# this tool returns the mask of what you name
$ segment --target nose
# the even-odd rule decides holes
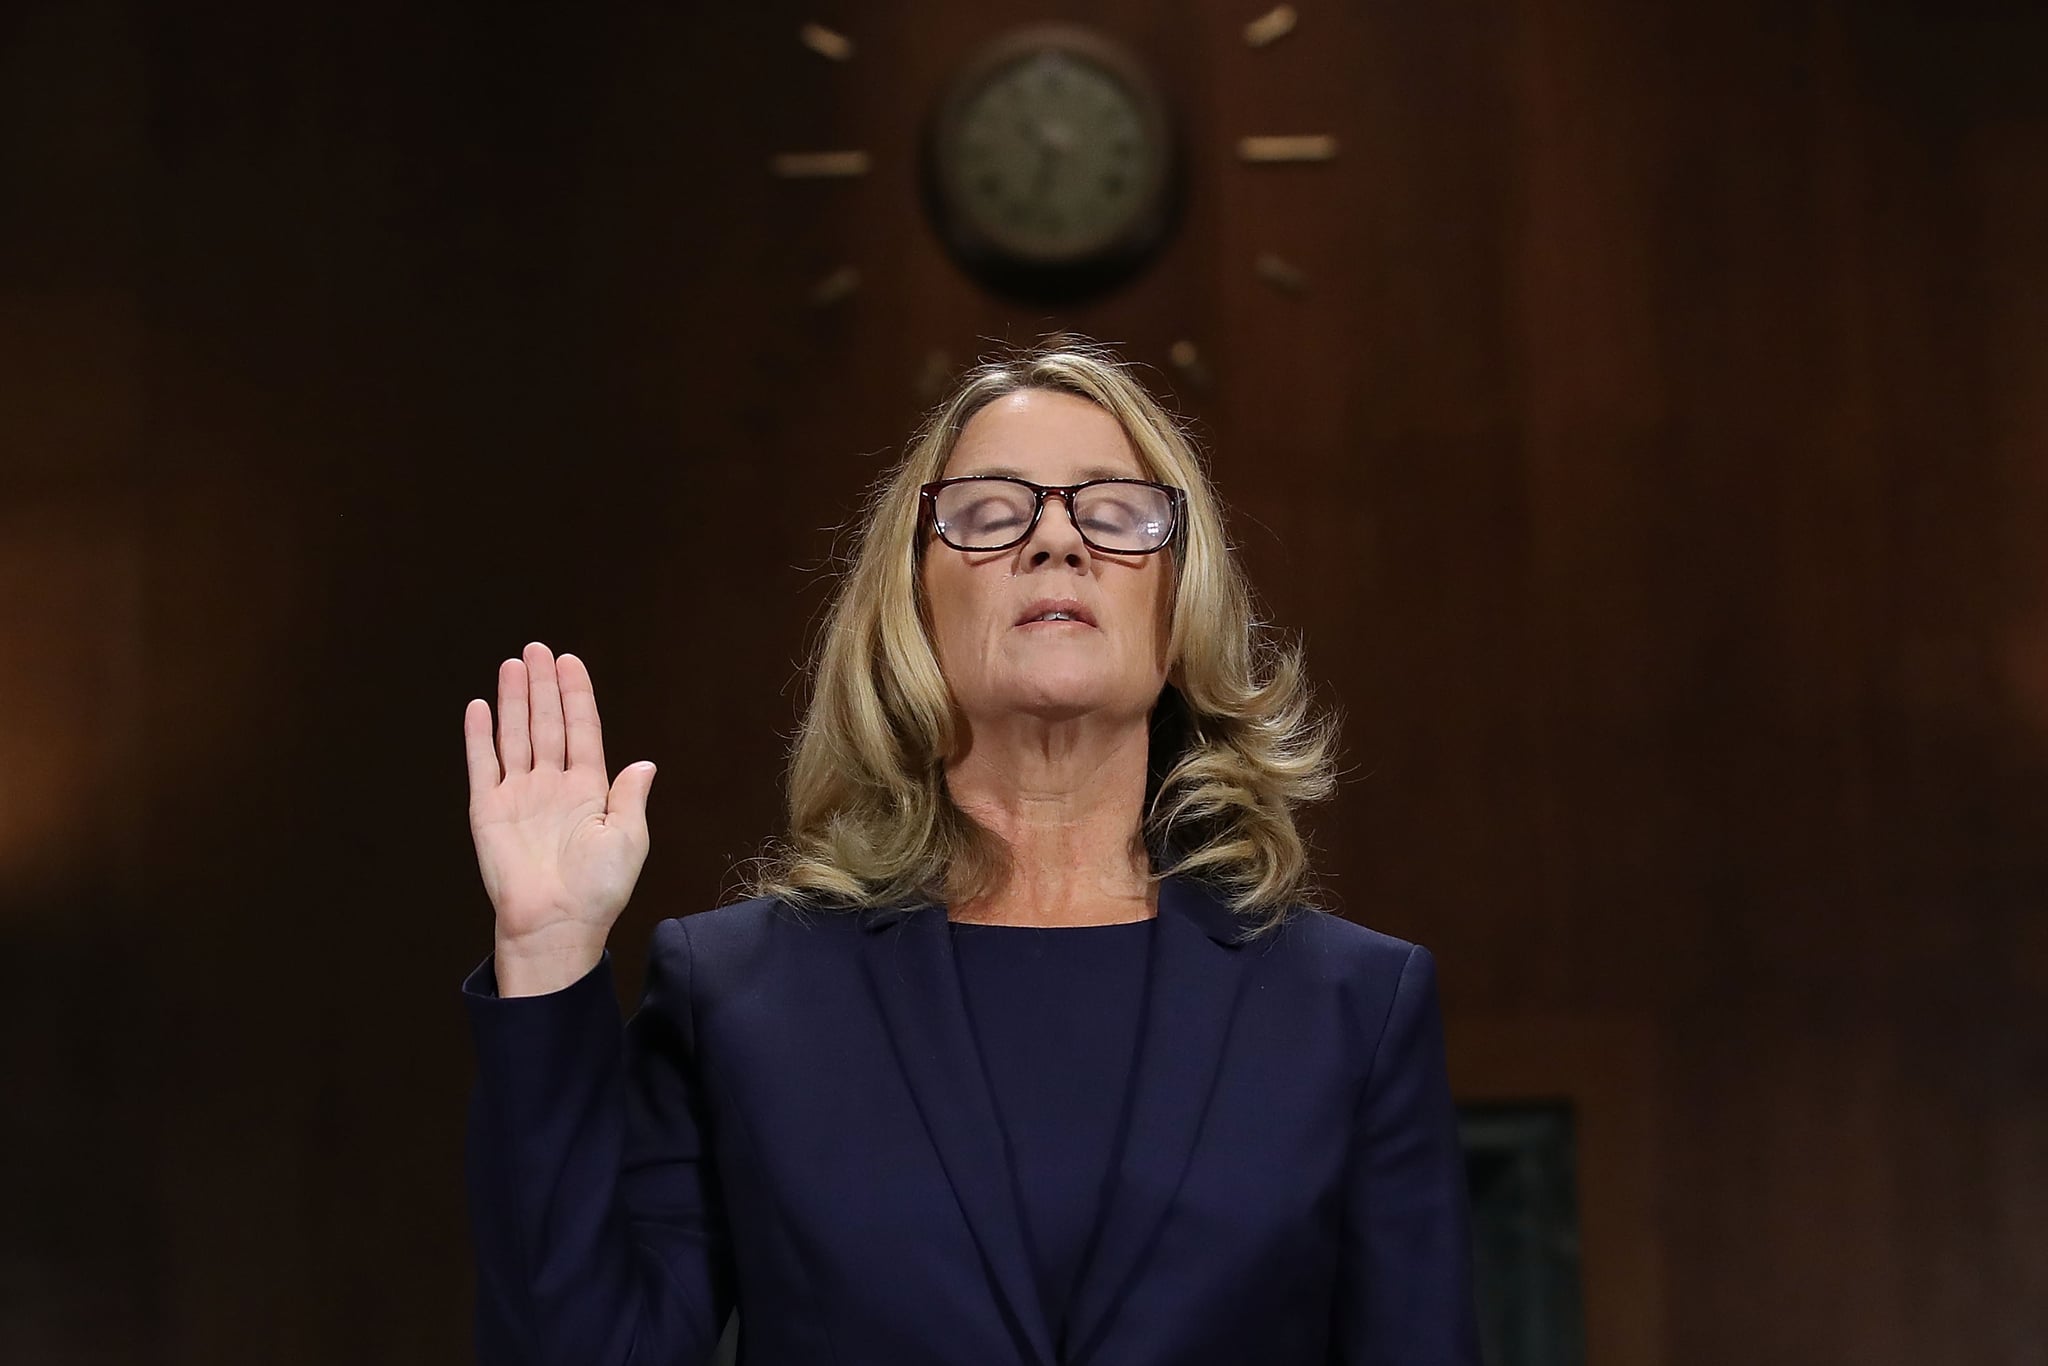
[[[1042,510],[1026,546],[1031,564],[1039,564],[1055,558],[1064,558],[1066,563],[1078,565],[1086,558],[1086,544],[1080,535],[1074,518],[1070,492],[1048,491],[1045,495],[1046,506]],[[1058,502],[1064,514],[1056,517],[1050,504]]]

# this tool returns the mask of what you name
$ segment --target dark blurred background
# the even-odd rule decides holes
[[[717,905],[779,818],[781,761],[803,691],[800,669],[858,498],[941,382],[993,343],[1073,327],[1120,344],[1197,427],[1257,587],[1346,717],[1344,793],[1313,825],[1337,908],[1437,951],[1460,1098],[1563,1104],[1574,1122],[1586,1361],[1595,1366],[2019,1366],[2048,1359],[2048,27],[2048,7],[1976,0],[1482,0],[1301,4],[1295,33],[1252,47],[1256,3],[501,6],[69,3],[10,5],[0,23],[0,1153],[0,1358],[11,1363],[443,1363],[467,1359],[470,1286],[459,1143],[471,1062],[457,984],[491,944],[467,829],[459,715],[529,639],[583,655],[596,675],[612,767],[654,758],[653,856],[614,942],[629,1003],[656,919]],[[1146,271],[1112,293],[1051,308],[992,295],[943,252],[916,193],[920,122],[967,54],[1008,26],[1049,16],[1085,20],[1142,55],[1179,118],[1188,189],[1180,228]],[[778,151],[865,149],[867,176],[798,182],[768,174]],[[1311,165],[1246,164],[1239,136],[1331,134],[1338,155]],[[831,61],[796,38],[814,20],[853,40],[852,60]]]

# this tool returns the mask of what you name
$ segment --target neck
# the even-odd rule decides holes
[[[948,792],[963,811],[1007,843],[1012,870],[1004,886],[950,907],[952,920],[1051,926],[1115,923],[1150,918],[1158,902],[1140,832],[1149,752],[1147,721],[1111,727],[1084,719],[1056,722],[1021,717],[1002,725],[973,727],[971,743],[947,769]]]

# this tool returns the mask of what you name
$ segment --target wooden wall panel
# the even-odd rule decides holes
[[[1158,376],[1204,440],[1259,592],[1347,716],[1344,796],[1313,825],[1339,908],[1438,952],[1460,1090],[1580,1097],[1592,1363],[2032,1363],[2048,1345],[2048,472],[2048,19],[2017,3],[1303,3],[1298,32],[1256,53],[1223,3],[556,6],[480,15],[402,5],[34,5],[0,31],[0,626],[11,779],[0,793],[0,1033],[33,1124],[5,1131],[7,1166],[43,1177],[0,1233],[0,1268],[31,1293],[0,1305],[0,1358],[60,1362],[459,1359],[468,1327],[458,1142],[469,1059],[453,992],[489,939],[465,828],[456,715],[526,639],[582,653],[600,683],[611,764],[657,759],[654,855],[616,947],[629,986],[657,918],[714,904],[775,822],[802,661],[863,491],[916,421],[927,367],[1067,326],[1116,340]],[[960,55],[1012,23],[1059,16],[1092,22],[1143,51],[1181,111],[1191,176],[1185,221],[1153,269],[1108,298],[1055,310],[986,296],[943,259],[915,204],[918,124]],[[856,183],[796,186],[764,173],[775,150],[868,147],[875,171]],[[1237,135],[1330,131],[1343,151],[1326,166],[1245,167]],[[828,64],[794,40],[813,17],[852,35],[857,58]],[[1305,275],[1300,294],[1275,291],[1252,268],[1270,250]],[[829,310],[808,297],[842,263],[861,286]],[[1175,340],[1199,348],[1207,384],[1168,364]]]

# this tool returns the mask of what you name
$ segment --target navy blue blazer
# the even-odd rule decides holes
[[[467,1156],[478,1281],[476,1344],[486,1366],[699,1366],[737,1302],[747,1366],[1478,1366],[1467,1204],[1431,957],[1424,949],[1319,912],[1298,913],[1275,935],[1241,943],[1241,922],[1198,882],[1164,882],[1122,1157],[1060,1341],[1041,1309],[994,1106],[968,1027],[942,908],[800,914],[779,901],[755,899],[657,925],[642,1004],[622,1030],[608,956],[582,980],[548,996],[497,999],[489,959],[463,984],[479,1062]]]

